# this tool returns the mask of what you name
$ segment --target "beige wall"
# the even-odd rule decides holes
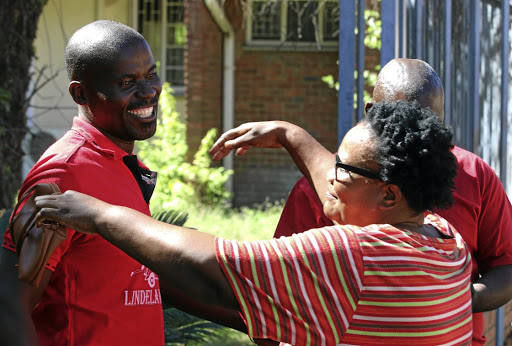
[[[70,36],[81,26],[98,19],[111,19],[132,25],[132,0],[98,0],[94,1],[74,0],[50,0],[45,7],[39,22],[35,46],[37,58],[34,62],[33,69],[36,78],[43,70],[42,81],[52,78],[36,95],[32,101],[33,108],[28,112],[33,121],[34,126],[51,133],[58,138],[70,127],[73,117],[76,113],[76,107],[68,92],[68,81],[65,69],[64,58],[65,45]]]

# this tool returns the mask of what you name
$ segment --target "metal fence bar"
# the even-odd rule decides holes
[[[422,51],[423,41],[422,37],[423,35],[422,26],[423,22],[422,17],[423,19],[423,1],[421,0],[416,0],[415,15],[416,22],[415,25],[415,56],[414,58],[423,60],[423,49]]]
[[[337,134],[338,144],[340,143],[344,136],[353,125],[353,102],[354,88],[355,44],[354,30],[355,26],[355,0],[340,0],[339,41],[339,72],[338,79],[339,83],[338,98],[338,130]]]
[[[365,0],[358,0],[358,20],[357,53],[357,120],[361,120],[364,115],[364,73],[365,51],[364,39],[365,37],[365,20],[364,15],[365,7]]]
[[[508,68],[509,58],[509,29],[510,25],[509,2],[502,0],[502,6],[501,49],[501,104],[500,106],[501,110],[500,114],[501,118],[500,149],[500,176],[502,183],[506,190],[508,181],[507,180],[507,165],[508,149],[507,145],[508,127],[508,117],[509,79],[509,72]],[[495,339],[496,345],[504,345],[504,332],[505,318],[504,307],[502,306],[496,310]]]
[[[398,52],[397,57],[406,57],[405,44],[406,27],[405,26],[405,11],[404,0],[398,0],[398,27],[397,31],[398,37]]]
[[[507,180],[507,162],[508,154],[507,150],[508,122],[508,114],[509,82],[509,71],[508,67],[509,59],[509,32],[510,24],[509,1],[502,0],[502,6],[501,11],[502,13],[501,42],[501,115],[500,156],[500,176],[502,183],[506,190],[508,181]],[[504,345],[504,319],[505,321],[504,307],[503,306],[496,310],[496,333],[495,335],[496,345]]]
[[[395,40],[395,27],[396,5],[396,0],[381,1],[381,31],[382,29],[381,38],[381,55],[380,62],[382,67],[391,60],[395,57],[395,49],[396,45]]]
[[[451,51],[452,13],[452,0],[445,0],[444,5],[443,22],[444,20],[444,65],[443,63],[444,71],[444,82],[443,80],[445,95],[445,103],[444,107],[445,111],[445,122],[450,125],[451,117],[451,60]]]
[[[504,309],[505,308],[501,307],[496,310],[495,327],[495,345],[504,345]]]
[[[470,52],[469,56],[470,62],[470,78],[473,78],[470,82],[470,92],[469,96],[470,104],[469,109],[470,117],[466,123],[467,128],[465,139],[467,149],[471,151],[475,151],[475,145],[479,136],[480,104],[479,88],[480,72],[480,39],[481,17],[481,7],[480,0],[471,0],[470,8],[471,24],[472,22],[470,37]]]
[[[508,116],[509,112],[508,108],[509,88],[509,70],[508,66],[509,60],[509,32],[510,24],[509,1],[502,0],[502,14],[501,37],[502,38],[501,45],[501,106],[500,104],[501,111],[501,115],[500,162],[500,175],[502,183],[507,188],[507,164],[508,148],[507,144],[508,126]]]

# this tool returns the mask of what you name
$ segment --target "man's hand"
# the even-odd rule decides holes
[[[109,209],[110,205],[97,199],[75,191],[67,191],[62,194],[55,194],[36,197],[35,202],[38,211],[35,222],[39,226],[45,222],[56,222],[71,229],[79,230],[81,233],[93,234],[97,233],[98,218]]]
[[[271,148],[280,148],[283,146],[282,139],[284,136],[287,128],[295,126],[283,121],[266,121],[264,122],[256,122],[246,123],[224,133],[220,137],[209,150],[209,154],[212,155],[212,159],[217,161],[227,156],[232,150],[236,149],[236,155],[241,157],[250,147]]]

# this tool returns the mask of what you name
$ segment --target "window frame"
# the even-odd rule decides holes
[[[247,14],[245,38],[246,47],[264,48],[267,47],[293,48],[331,50],[338,50],[338,40],[330,40],[326,41],[324,40],[325,10],[325,4],[329,2],[334,2],[338,3],[338,0],[318,0],[318,5],[317,10],[321,8],[318,12],[317,16],[318,20],[318,27],[323,29],[318,31],[318,36],[315,33],[315,37],[318,37],[316,41],[286,41],[287,27],[287,20],[288,0],[276,0],[281,2],[280,17],[280,40],[258,39],[252,39],[253,17],[253,3],[257,2],[272,1],[270,0],[247,0]],[[295,1],[309,1],[307,0],[292,0]]]
[[[175,0],[160,0],[160,10],[159,8],[160,16],[160,47],[158,47],[160,51],[160,56],[154,56],[155,60],[160,62],[159,75],[162,81],[170,83],[175,95],[185,95],[185,62],[181,69],[183,72],[183,85],[173,85],[172,82],[167,80],[167,69],[180,69],[178,65],[167,65],[168,49],[179,48],[177,46],[167,43],[167,38],[168,28],[176,25],[176,23],[168,21],[167,14],[167,9],[169,5],[169,1],[174,2],[180,2]],[[132,4],[133,6],[133,26],[138,32],[142,24],[143,23],[139,23],[139,4],[140,0],[133,0]],[[183,6],[185,6],[185,0],[182,0]],[[154,4],[155,0],[150,0]],[[182,49],[185,50],[185,44]]]

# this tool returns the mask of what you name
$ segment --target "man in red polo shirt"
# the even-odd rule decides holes
[[[471,252],[473,260],[472,280],[474,289],[473,302],[473,344],[485,344],[483,312],[498,308],[512,298],[512,208],[501,182],[492,169],[478,156],[457,146],[451,150],[457,159],[458,167],[458,174],[455,181],[454,204],[452,208],[438,211],[438,213],[452,224],[462,236]],[[416,100],[424,107],[428,107],[444,118],[444,92],[441,81],[437,74],[428,64],[421,60],[400,58],[392,60],[380,72],[373,93],[373,102],[401,100]],[[288,236],[314,228],[332,225],[332,221],[324,214],[322,205],[314,190],[305,178],[301,178],[292,189],[285,205],[275,233],[275,237]],[[370,101],[365,107],[367,111],[373,105]]]
[[[78,190],[110,202],[128,207],[150,216],[148,204],[156,182],[156,173],[151,171],[133,155],[134,141],[148,139],[156,132],[157,104],[162,85],[156,71],[156,65],[149,46],[140,34],[128,26],[112,21],[97,21],[82,27],[70,39],[66,48],[66,65],[70,81],[69,92],[78,106],[78,116],[74,118],[72,128],[45,152],[27,176],[20,190],[20,196],[35,183],[55,182],[63,192],[70,189]],[[9,232],[5,233],[0,254],[0,321],[0,345],[164,345],[163,317],[158,276],[98,236],[84,235],[68,228],[67,239],[51,256],[39,286],[35,288],[18,281],[16,268],[17,258]]]

